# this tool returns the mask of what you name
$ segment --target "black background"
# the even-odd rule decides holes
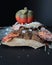
[[[0,0],[0,26],[9,26],[15,23],[16,22],[15,18],[15,14],[19,9],[23,9],[26,5],[28,8],[29,9],[30,9],[34,11],[35,17],[37,21],[39,21],[44,24],[50,26],[52,26],[52,0]]]
[[[52,50],[48,51],[51,53],[49,54],[47,54],[49,53],[44,51],[44,47],[40,48],[41,49],[36,49],[36,50],[32,48],[28,47],[12,47],[14,48],[5,46],[1,45],[3,46],[0,46],[0,65],[52,65]]]
[[[17,10],[24,8],[26,5],[30,10],[31,8],[34,12],[36,20],[39,21],[44,24],[50,26],[52,26],[52,0],[0,0],[0,26],[9,26],[15,23],[16,22],[15,18],[15,14]],[[40,48],[40,51],[38,48],[37,50],[27,47],[17,47],[13,48],[5,46],[1,45],[3,46],[0,46],[0,65],[52,65],[52,49],[49,55],[48,56],[47,52],[44,51],[44,48]]]

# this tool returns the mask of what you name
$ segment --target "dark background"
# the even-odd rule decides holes
[[[52,0],[0,0],[0,26],[8,26],[14,24],[16,22],[15,17],[15,13],[20,9],[24,8],[26,6],[30,9],[34,11],[35,16],[36,20],[41,22],[46,25],[51,26],[52,26]]]
[[[0,0],[0,26],[9,26],[15,23],[16,22],[15,17],[16,10],[17,11],[20,9],[24,8],[26,5],[30,10],[31,8],[34,12],[36,20],[39,21],[44,24],[50,26],[52,26],[52,0]],[[15,47],[13,48],[2,45],[0,47],[0,65],[52,65],[52,50],[51,50],[47,49],[46,53],[44,50],[44,47],[36,50],[28,47]],[[48,50],[49,50],[50,54],[48,54]],[[52,28],[51,29],[52,31]]]

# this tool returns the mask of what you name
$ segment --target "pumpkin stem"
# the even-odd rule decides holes
[[[24,7],[23,11],[22,9],[22,14],[27,14],[28,10],[27,7]]]
[[[27,7],[24,7],[24,10],[28,10]]]

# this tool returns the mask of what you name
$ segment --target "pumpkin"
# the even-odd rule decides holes
[[[21,24],[30,23],[34,20],[33,12],[32,11],[27,9],[27,7],[24,8],[24,9],[17,11],[16,15],[15,16],[17,22]]]

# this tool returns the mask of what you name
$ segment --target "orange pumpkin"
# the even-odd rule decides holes
[[[28,19],[27,23],[31,23],[34,19],[33,17],[28,17]]]
[[[32,11],[27,9],[27,7],[26,7],[23,9],[18,11],[15,16],[17,22],[21,24],[30,23],[34,20],[33,12]]]
[[[30,9],[28,12],[28,18],[27,23],[30,23],[34,20],[33,13]]]

